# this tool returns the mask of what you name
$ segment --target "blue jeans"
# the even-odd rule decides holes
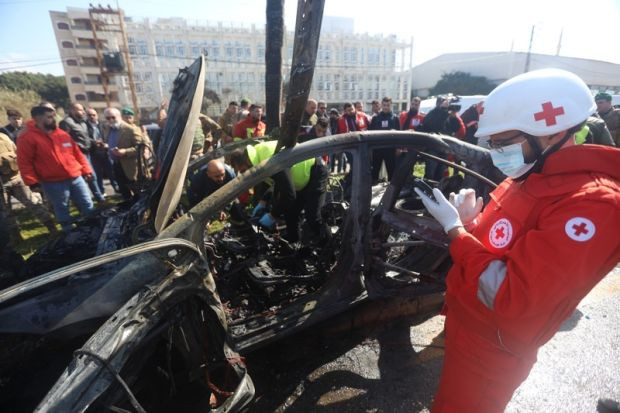
[[[79,177],[62,181],[54,182],[41,182],[42,187],[53,207],[56,218],[64,230],[66,231],[72,228],[72,219],[69,213],[69,200],[71,199],[77,207],[82,216],[87,216],[92,212],[94,208],[89,189],[83,177]]]
[[[98,183],[98,178],[97,173],[93,165],[90,154],[84,154],[88,161],[91,167],[93,179],[87,183],[97,201],[103,201],[104,197],[103,195],[104,191],[100,190]]]

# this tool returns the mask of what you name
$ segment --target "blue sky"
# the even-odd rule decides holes
[[[620,63],[620,48],[616,45],[619,32],[616,25],[620,20],[620,0],[598,0],[586,4],[582,1],[530,0],[507,1],[471,0],[416,1],[412,0],[326,0],[325,15],[354,17],[356,32],[395,34],[409,42],[413,36],[414,46],[414,66],[443,53],[482,51],[527,51],[532,24],[536,25],[533,52],[555,54],[560,34],[563,29],[561,55],[601,60]],[[2,21],[0,28],[0,71],[13,70],[25,70],[57,74],[63,74],[49,16],[49,10],[66,10],[66,6],[87,8],[90,0],[0,0],[0,14]],[[199,1],[181,0],[120,0],[119,4],[128,16],[143,17],[184,17],[190,19],[265,24],[265,2],[260,0],[203,0]],[[285,0],[285,22],[290,29],[294,26],[297,1]],[[108,2],[114,7],[117,2]]]

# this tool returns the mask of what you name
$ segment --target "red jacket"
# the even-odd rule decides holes
[[[368,129],[369,123],[368,119],[365,113],[356,112],[356,118],[355,122],[356,126],[356,130],[350,131],[347,123],[345,117],[347,115],[342,115],[338,120],[338,134],[356,131],[365,131]]]
[[[571,315],[580,301],[620,260],[620,249],[618,233],[620,226],[620,149],[595,145],[580,145],[562,149],[548,158],[541,173],[532,174],[522,183],[507,179],[491,195],[491,201],[478,217],[479,223],[472,233],[462,234],[452,241],[450,250],[454,263],[447,277],[446,314],[469,331],[514,354],[535,356],[536,349],[552,337],[565,319]],[[488,275],[493,266],[504,268],[504,276],[494,289],[490,308],[479,298],[482,274]]]
[[[236,124],[233,131],[233,138],[237,138],[246,139],[256,137],[263,137],[265,134],[266,127],[265,123],[259,120],[258,122],[253,119],[251,115],[248,115],[245,119]]]
[[[91,167],[84,155],[68,133],[59,128],[47,133],[34,125],[34,121],[30,120],[26,126],[26,130],[20,136],[17,143],[17,160],[21,176],[26,185],[31,185],[41,182],[56,182],[74,178],[92,173]]]
[[[412,116],[410,120],[408,125],[405,125],[408,117],[408,111],[403,111],[400,115],[400,124],[402,130],[414,130],[424,121],[425,113],[418,112],[415,116]]]

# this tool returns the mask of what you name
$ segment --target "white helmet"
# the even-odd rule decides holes
[[[485,99],[476,136],[487,136],[511,130],[518,130],[533,136],[547,136],[566,130],[583,122],[597,109],[590,91],[581,78],[570,72],[557,69],[543,69],[522,74],[508,80],[497,87]]]

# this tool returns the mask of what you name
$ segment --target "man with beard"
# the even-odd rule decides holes
[[[108,144],[110,159],[113,163],[113,172],[123,199],[127,201],[138,196],[140,190],[138,180],[138,147],[145,142],[143,136],[138,127],[127,123],[121,120],[121,112],[115,108],[107,108],[104,112],[108,127],[104,130],[103,137],[103,141]]]
[[[69,114],[59,123],[59,127],[68,133],[78,146],[92,167],[91,152],[93,148],[93,140],[90,127],[86,120],[86,113],[82,105],[78,103],[73,103],[69,108]],[[105,198],[97,183],[97,176],[93,168],[93,179],[88,184],[95,199],[99,202],[103,202]]]
[[[92,212],[93,206],[86,180],[93,180],[92,169],[89,163],[78,146],[68,133],[57,127],[55,117],[56,113],[51,105],[40,104],[31,109],[32,120],[28,122],[25,132],[20,135],[17,145],[17,161],[23,181],[32,191],[45,193],[52,204],[57,219],[65,231],[72,228],[72,219],[69,213],[69,199],[73,201],[82,215],[87,216]]]
[[[412,98],[410,107],[409,111],[405,111],[401,112],[400,117],[400,123],[402,130],[416,130],[422,123],[424,119],[425,115],[424,113],[419,111],[421,100],[418,96]]]
[[[263,137],[265,134],[266,127],[265,123],[261,121],[263,110],[262,106],[258,105],[252,105],[250,108],[249,115],[243,120],[235,125],[233,135],[234,140],[247,139],[251,139],[257,137]]]
[[[383,161],[387,170],[388,182],[391,178],[396,167],[396,153],[394,148],[380,148],[372,150],[372,168],[371,172],[373,184],[378,182],[380,172]],[[392,99],[388,97],[384,97],[381,104],[382,110],[372,118],[369,128],[369,130],[400,130],[400,125],[399,118],[392,112]]]

